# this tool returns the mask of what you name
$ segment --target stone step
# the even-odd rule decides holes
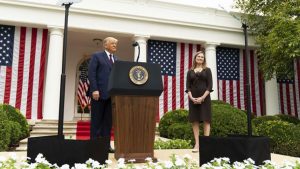
[[[40,135],[38,136],[45,135],[43,136],[50,135],[57,135],[58,133],[58,131],[56,130],[42,129],[38,129],[40,130],[35,130],[31,131],[30,136],[30,137],[33,136]],[[64,130],[63,133],[64,135],[69,134],[76,134],[76,129],[71,129],[69,130]]]
[[[58,131],[58,127],[56,126],[36,126],[32,128],[32,132],[37,131],[42,131],[40,130],[44,131],[46,130],[49,131]],[[73,131],[75,130],[76,132],[77,127],[75,126],[64,126],[63,131]]]
[[[28,139],[29,138],[26,138],[22,140],[19,142],[19,145],[16,149],[16,151],[27,151]],[[75,141],[76,137],[76,134],[65,134],[65,139],[74,139]],[[30,136],[33,137],[41,137],[37,135],[35,136]]]
[[[51,126],[56,127],[54,126],[58,127],[58,122],[52,121],[44,121],[46,122],[42,121],[40,122],[36,122],[34,126],[32,127],[45,126]],[[77,123],[75,122],[64,122],[63,126],[65,127],[70,126],[76,126]]]
[[[48,123],[54,123],[58,124],[58,120],[38,120],[40,121],[36,121],[35,124],[36,124],[45,123],[43,124]],[[78,122],[76,121],[64,121],[64,124],[75,124]]]
[[[32,129],[30,133],[30,137],[39,137],[46,136],[57,135],[58,133],[58,120],[42,120],[38,121],[30,122],[31,127]],[[65,137],[65,139],[76,139],[76,135],[77,121],[64,121],[63,129],[63,133]],[[19,142],[19,147],[16,148],[16,151],[27,151],[27,148],[28,138],[24,139]]]
[[[34,127],[39,126],[54,126],[58,127],[58,123],[38,123],[34,125]],[[68,126],[75,126],[78,124],[74,123],[75,124],[71,123],[66,123],[68,124],[63,124],[63,127]]]

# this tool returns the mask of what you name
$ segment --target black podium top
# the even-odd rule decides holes
[[[109,79],[108,88],[109,93],[111,96],[116,95],[137,95],[156,96],[160,96],[163,90],[161,71],[161,68],[159,64],[147,63],[136,62],[120,61],[116,61],[113,66]],[[141,67],[143,71],[144,70],[147,72],[142,72],[142,77],[147,78],[148,76],[148,78],[144,84],[136,84],[140,82],[138,81],[131,80],[130,76],[135,76],[134,71],[138,67],[137,71],[139,71]],[[140,81],[146,80],[142,78],[139,79],[143,79]]]

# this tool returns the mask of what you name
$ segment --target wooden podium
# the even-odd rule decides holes
[[[154,159],[154,142],[156,121],[156,116],[158,109],[159,97],[163,90],[162,81],[160,70],[160,65],[156,64],[116,61],[111,72],[108,86],[108,90],[112,99],[112,108],[113,118],[115,154],[115,159],[123,158],[127,161],[128,160],[134,159],[138,162],[144,162],[146,157],[150,157]]]

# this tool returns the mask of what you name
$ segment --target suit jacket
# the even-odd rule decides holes
[[[98,52],[93,54],[89,63],[88,72],[88,77],[90,84],[90,89],[89,87],[90,95],[91,96],[93,95],[91,94],[95,91],[99,91],[100,95],[100,99],[107,99],[110,97],[107,90],[108,86],[108,82],[110,73],[112,68],[112,64],[111,64],[105,51],[101,52]],[[117,59],[117,58],[114,54],[113,56],[115,62]]]

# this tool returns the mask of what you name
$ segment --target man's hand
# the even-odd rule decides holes
[[[100,95],[99,91],[94,91],[92,94],[92,98],[95,100],[99,100],[100,96]]]

